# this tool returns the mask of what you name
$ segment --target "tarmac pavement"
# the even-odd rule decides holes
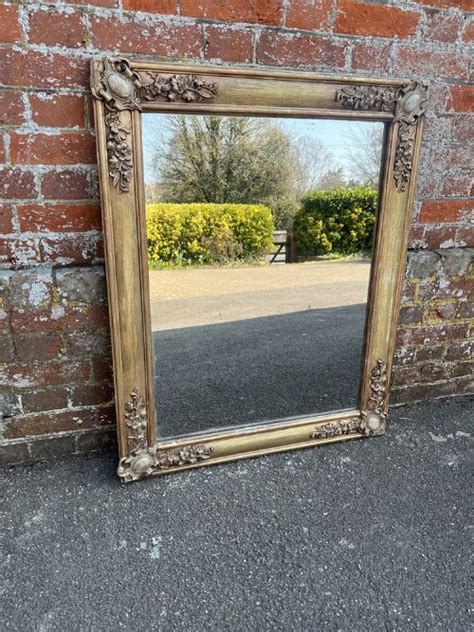
[[[111,630],[219,632],[338,631],[346,632],[413,631],[465,632],[470,629],[469,604],[470,509],[472,504],[472,464],[470,460],[472,398],[433,401],[391,410],[388,432],[382,437],[359,440],[200,469],[123,486],[115,478],[116,455],[103,453],[63,458],[46,463],[17,467],[2,471],[2,506],[3,556],[1,605],[2,630],[20,632],[107,632]]]

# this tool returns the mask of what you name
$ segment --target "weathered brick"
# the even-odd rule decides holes
[[[452,248],[456,243],[456,226],[436,225],[430,225],[426,227],[424,235],[424,244],[427,249],[437,249]]]
[[[14,207],[10,205],[2,204],[0,207],[0,234],[4,235],[13,232],[14,228],[13,227]]]
[[[465,340],[452,343],[448,346],[445,357],[446,361],[452,361],[468,359],[472,359],[472,355],[474,350],[472,340]]]
[[[449,9],[458,8],[463,10],[468,11],[472,10],[472,4],[471,0],[416,0],[417,4],[422,5],[428,5],[431,7],[435,7],[445,9]]]
[[[0,167],[0,197],[7,199],[31,199],[35,198],[37,193],[35,183],[34,176],[31,171],[18,168]]]
[[[16,416],[22,413],[22,406],[20,396],[19,394],[11,392],[4,393],[0,392],[0,422],[5,420]]]
[[[59,12],[49,7],[43,6],[29,13],[29,41],[34,44],[41,44],[47,46],[60,46],[68,48],[76,48],[85,46],[86,42],[86,37],[85,28],[81,18],[81,14],[77,11],[63,11]]]
[[[85,163],[91,164],[96,162],[95,138],[89,133],[83,132],[72,132],[58,135],[44,134],[11,134],[11,159],[17,164],[34,164],[59,165]]]
[[[257,61],[264,64],[281,66],[292,65],[297,67],[305,66],[343,68],[345,61],[345,45],[339,42],[335,42],[318,36],[295,34],[285,34],[272,31],[263,31],[257,44]]]
[[[21,125],[24,121],[23,115],[24,109],[20,91],[15,91],[0,90],[0,125]]]
[[[469,58],[467,54],[455,51],[446,51],[442,52],[420,47],[410,46],[401,43],[396,52],[395,61],[395,66],[398,74],[406,74],[416,77],[431,77],[439,79],[442,78],[450,80],[456,79],[467,80],[469,77]]]
[[[72,406],[95,406],[111,402],[113,399],[113,387],[111,383],[107,382],[108,383],[80,385],[75,387],[71,390],[71,398]]]
[[[420,217],[420,223],[430,224],[442,222],[453,222],[465,220],[472,216],[474,209],[474,203],[472,199],[466,199],[464,200],[431,200],[423,202]]]
[[[26,392],[22,394],[22,401],[25,414],[62,409],[67,408],[68,402],[68,397],[69,393],[67,388],[61,387],[63,388],[51,388],[43,391],[37,390],[30,392]]]
[[[470,196],[473,183],[473,178],[469,175],[446,175],[443,180],[440,192],[442,196],[466,197]]]
[[[402,307],[400,311],[399,320],[399,324],[404,324],[421,323],[421,321],[423,310],[422,306],[418,305],[410,306]]]
[[[38,264],[39,256],[38,246],[35,240],[28,238],[19,238],[12,236],[14,237],[4,237],[0,242],[0,262],[5,263],[22,266]]]
[[[49,412],[26,415],[16,420],[10,422],[7,427],[4,435],[6,439],[54,433],[61,431],[85,429],[100,426],[104,417],[96,410],[82,409],[57,412]],[[71,440],[76,440],[72,436]]]
[[[9,280],[9,306],[21,308],[26,307],[41,307],[51,302],[51,292],[53,285],[52,273],[51,269],[34,268],[32,269],[21,269],[13,272]]]
[[[354,42],[352,54],[352,70],[362,70],[380,73],[387,72],[390,62],[390,53],[392,46],[391,44],[376,44],[361,42]]]
[[[440,258],[435,252],[427,251],[421,251],[409,253],[407,269],[407,275],[419,278],[426,278],[434,275],[440,270]]]
[[[452,43],[456,41],[461,31],[463,20],[462,16],[458,14],[448,14],[437,11],[435,12],[427,12],[427,23],[424,37],[429,40],[446,43]]]
[[[448,276],[463,276],[467,274],[473,261],[473,251],[470,249],[466,249],[452,248],[454,249],[441,250],[437,252],[440,258],[441,268],[442,273]]]
[[[36,51],[5,48],[0,48],[0,78],[4,86],[25,87],[31,87],[49,89],[65,88],[69,89],[80,88],[87,88],[89,80],[89,57],[68,56],[60,53],[49,53]]]
[[[97,246],[99,239],[95,236],[72,235],[68,234],[63,237],[42,237],[39,241],[39,249],[42,263],[53,263],[57,265],[65,265],[91,263],[96,260]]]
[[[146,12],[165,14],[176,14],[176,0],[123,0],[123,7],[125,10]]]
[[[200,25],[190,25],[184,24],[171,26],[164,22],[151,25],[134,21],[120,21],[115,18],[93,17],[91,27],[93,46],[107,50],[113,50],[125,52],[160,55],[185,58],[199,58],[202,48],[202,30]]]
[[[75,95],[64,95],[41,93],[30,94],[30,102],[33,121],[39,126],[50,127],[68,128],[73,127],[84,127],[85,121],[85,108],[84,97]]]
[[[206,42],[204,50],[205,57],[208,59],[218,59],[223,61],[247,63],[251,62],[253,57],[253,45],[254,35],[252,31],[246,30],[244,31],[227,27],[217,26],[208,26],[206,29]]]
[[[100,210],[97,204],[91,204],[77,203],[75,204],[38,204],[22,205],[18,206],[18,213],[20,224],[21,231],[79,232],[95,230],[99,230],[101,226]]]
[[[36,335],[32,334],[20,335],[14,336],[13,341],[17,358],[21,362],[46,361],[56,359],[60,359],[64,354],[64,344],[63,340],[59,334],[49,334],[42,332]]]
[[[338,0],[337,13],[334,31],[338,33],[369,36],[407,38],[415,35],[421,16],[419,12],[405,10],[390,6],[361,2],[357,0]]]
[[[283,0],[232,0],[232,2],[225,0],[180,0],[181,15],[222,21],[237,22],[244,22],[275,25],[281,25],[283,13]]]
[[[19,20],[18,5],[10,5],[2,3],[0,6],[0,23],[2,27],[0,30],[0,43],[5,44],[21,42],[21,30]]]
[[[306,30],[329,31],[332,11],[332,0],[291,0],[287,10],[286,23],[286,27]]]
[[[76,169],[63,169],[59,171],[52,171],[43,175],[41,188],[43,195],[46,199],[57,200],[90,200],[92,197],[92,192],[90,180],[87,172]]]
[[[448,111],[465,112],[474,112],[474,85],[460,85],[458,86],[452,86],[451,91],[450,99],[448,102]]]
[[[91,268],[71,269],[58,270],[56,273],[56,282],[60,297],[65,299],[69,302],[95,303],[104,301],[106,296],[105,275],[104,271],[102,267],[95,267]]]
[[[77,452],[87,452],[99,450],[110,450],[117,451],[117,440],[115,428],[100,428],[96,429],[91,429],[86,432],[77,433]]]

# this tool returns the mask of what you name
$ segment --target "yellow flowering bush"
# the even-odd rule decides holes
[[[202,264],[221,264],[239,260],[243,261],[257,259],[271,249],[272,243],[273,222],[270,208],[261,205],[188,203],[179,204],[164,203],[146,205],[146,225],[149,263],[153,268],[165,264],[177,265]]]
[[[293,231],[298,253],[302,255],[352,254],[358,252],[370,251],[372,242],[377,205],[377,190],[370,187],[354,187],[345,189],[336,189],[310,192],[303,197],[302,204],[295,217]]]

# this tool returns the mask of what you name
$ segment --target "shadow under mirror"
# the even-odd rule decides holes
[[[152,114],[142,116],[151,318],[155,376],[155,401],[159,437],[167,437],[226,427],[357,407],[374,227],[384,131],[382,123],[331,120]]]

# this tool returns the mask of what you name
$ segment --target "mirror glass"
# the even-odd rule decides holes
[[[187,115],[148,113],[142,119],[151,318],[154,359],[156,416],[160,438],[357,407],[373,234],[376,213],[384,128],[382,123],[314,119]]]

